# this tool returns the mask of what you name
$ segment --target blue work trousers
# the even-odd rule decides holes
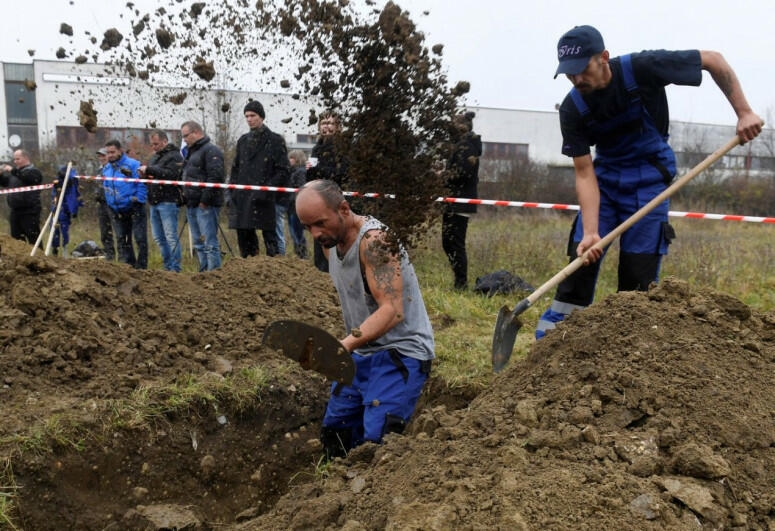
[[[408,423],[429,373],[429,362],[424,362],[401,355],[394,351],[392,357],[390,351],[384,349],[366,357],[353,352],[352,356],[356,369],[355,376],[351,385],[344,386],[334,383],[323,421],[323,426],[339,430],[348,428],[352,430],[351,448],[357,446],[365,441],[380,442],[384,434],[392,429],[388,424],[392,422]]]

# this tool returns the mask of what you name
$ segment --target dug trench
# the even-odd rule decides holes
[[[67,260],[29,255],[29,247],[0,235],[0,316],[2,320],[0,356],[0,447],[5,464],[0,485],[14,503],[13,522],[22,529],[139,529],[183,528],[191,522],[209,528],[252,519],[268,510],[292,486],[320,479],[322,453],[317,439],[328,393],[328,383],[319,375],[302,369],[261,344],[263,328],[275,319],[303,319],[338,334],[343,326],[337,297],[329,279],[306,261],[290,258],[232,260],[220,271],[199,275],[133,270],[127,266],[95,260]],[[452,409],[465,406],[475,394],[473,390],[448,388],[441,379],[433,378],[421,399],[420,408],[442,406]]]
[[[341,327],[339,306],[329,279],[299,259],[230,260],[221,271],[199,275],[136,271],[121,265],[28,256],[27,248],[4,237],[0,239],[0,314],[2,321],[0,443],[6,463],[1,484],[17,508],[14,516],[22,529],[351,529],[772,529],[775,525],[775,425],[772,406],[775,401],[775,312],[759,313],[732,297],[667,278],[648,292],[614,294],[575,314],[532,348],[527,358],[513,362],[481,392],[444,393],[444,381],[432,381],[406,434],[386,437],[384,445],[364,444],[344,459],[322,467],[317,432],[328,388],[321,376],[300,369],[261,345],[261,332],[271,319],[300,318],[336,333]]]

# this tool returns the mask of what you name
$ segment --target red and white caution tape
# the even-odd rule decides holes
[[[775,224],[775,217],[762,217],[738,215],[720,214],[704,213],[690,212],[670,211],[669,214],[672,217],[680,217],[694,219],[708,219],[730,221],[750,222]]]
[[[437,201],[441,201],[449,203],[457,203],[482,205],[509,206],[529,208],[535,208],[576,211],[581,210],[578,205],[543,203],[512,201],[488,200],[453,198],[438,198]],[[669,211],[668,215],[671,217],[697,219],[707,219],[775,224],[775,217],[764,217],[708,213]]]
[[[75,176],[79,179],[110,181],[133,181],[151,184],[181,186],[189,186],[205,188],[217,188],[243,190],[251,190],[288,193],[295,193],[298,188],[249,185],[168,180],[144,179],[138,179],[126,177],[84,176]],[[577,205],[553,203],[476,199],[445,197],[440,197],[435,200],[439,202],[509,207],[548,209],[566,211],[577,211],[581,208]],[[719,220],[775,224],[775,217],[764,217],[690,212],[670,211],[668,216],[673,217],[696,219],[710,219]],[[343,192],[347,196],[374,198],[382,197],[395,198],[394,194]],[[47,188],[52,186],[52,184],[35,187],[20,188],[2,191],[0,193],[10,193],[18,191]]]
[[[0,195],[32,191],[47,189],[53,187],[53,183],[48,183],[50,184],[45,184],[32,186],[12,188],[6,189],[0,189]]]

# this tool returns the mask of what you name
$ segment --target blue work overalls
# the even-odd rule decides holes
[[[605,121],[595,121],[581,95],[575,88],[571,90],[570,95],[591,135],[596,148],[594,165],[600,191],[599,225],[598,234],[604,237],[642,207],[667,188],[676,173],[674,153],[667,143],[667,137],[661,134],[643,104],[633,74],[630,55],[620,57],[622,79],[630,99],[626,111]],[[618,291],[646,290],[649,284],[658,279],[662,255],[667,254],[667,248],[674,234],[667,221],[669,205],[667,199],[621,235]],[[560,284],[551,306],[540,318],[536,331],[536,338],[540,338],[573,311],[587,306],[592,303],[602,257],[596,263],[582,267]],[[574,221],[569,242],[568,253],[572,260],[576,258],[576,249],[583,237],[581,212]]]

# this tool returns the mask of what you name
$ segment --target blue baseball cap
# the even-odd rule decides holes
[[[560,74],[566,74],[575,75],[583,72],[586,68],[591,57],[604,51],[605,48],[602,36],[598,30],[591,26],[587,25],[577,26],[565,33],[558,42],[557,51],[559,64],[554,77]]]

